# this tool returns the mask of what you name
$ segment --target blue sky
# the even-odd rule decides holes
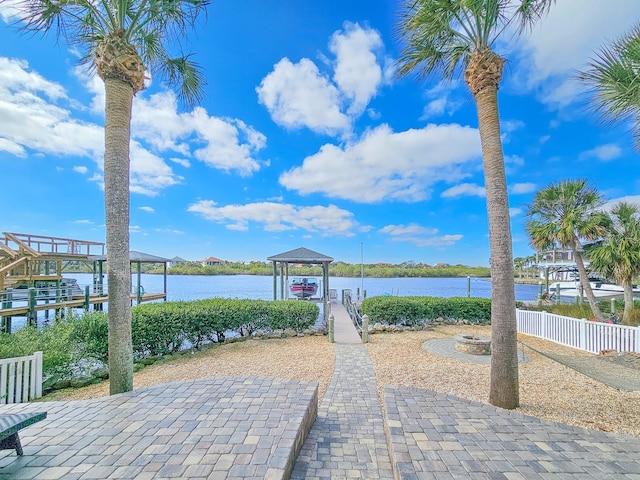
[[[188,49],[203,67],[207,78],[206,96],[200,107],[186,109],[152,72],[151,84],[134,99],[131,151],[131,248],[156,255],[196,260],[211,256],[229,260],[257,260],[302,246],[348,262],[377,262],[488,265],[489,251],[484,186],[475,102],[461,78],[445,84],[438,79],[397,78],[393,69],[402,47],[396,30],[399,0],[300,1],[215,0],[193,34]],[[629,134],[629,125],[603,125],[587,107],[588,92],[574,77],[606,40],[618,38],[640,19],[640,3],[636,0],[561,0],[532,32],[518,39],[508,34],[495,50],[508,59],[499,97],[515,256],[532,255],[524,229],[524,208],[538,189],[560,179],[587,178],[610,200],[625,198],[640,204],[639,160]],[[76,52],[54,37],[27,36],[14,30],[12,2],[0,3],[0,231],[105,241],[102,156],[103,152],[104,90],[100,80],[78,66]]]

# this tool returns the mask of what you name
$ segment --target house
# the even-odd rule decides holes
[[[215,257],[209,257],[204,259],[200,262],[202,266],[213,266],[222,264],[224,261]]]
[[[182,264],[187,263],[188,263],[188,261],[178,256],[174,256],[176,257],[171,258],[169,262],[169,267],[171,267]]]

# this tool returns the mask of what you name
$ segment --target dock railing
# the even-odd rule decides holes
[[[27,402],[36,398],[42,397],[43,357],[43,352],[39,351],[34,353],[33,355],[14,358],[0,359],[0,404],[19,403]]]
[[[620,352],[627,352],[640,353],[640,327],[635,327],[605,323],[557,315],[542,311],[521,310],[517,308],[517,324],[518,332],[531,335],[563,345],[597,354],[604,351],[614,350]]]
[[[357,330],[362,337],[362,317],[361,317],[357,306],[355,302],[353,302],[351,294],[351,290],[343,290],[342,293],[343,304],[345,307]]]

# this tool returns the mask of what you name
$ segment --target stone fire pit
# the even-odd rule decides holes
[[[491,340],[490,338],[478,336],[470,334],[458,334],[454,336],[456,350],[464,353],[476,355],[491,355]]]

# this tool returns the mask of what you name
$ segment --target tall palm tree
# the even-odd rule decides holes
[[[149,74],[162,76],[178,90],[181,99],[191,104],[199,100],[204,86],[204,78],[198,66],[186,55],[172,56],[167,48],[171,45],[178,45],[187,29],[193,26],[198,15],[203,11],[209,0],[24,0],[18,4],[22,11],[23,30],[46,34],[52,31],[58,36],[62,36],[83,54],[81,61],[100,76],[105,86],[105,142],[104,165],[106,236],[108,272],[109,366],[111,395],[133,389],[133,358],[131,337],[129,231],[129,150],[133,96],[145,88],[145,78]]]
[[[421,78],[440,73],[447,81],[463,71],[465,81],[476,102],[483,159],[490,241],[492,292],[492,347],[490,403],[503,408],[513,409],[519,405],[517,342],[512,244],[505,171],[500,129],[497,94],[505,59],[494,51],[494,44],[506,30],[516,23],[519,31],[531,25],[547,12],[553,0],[407,0],[400,21],[400,33],[406,44],[399,60],[399,75],[405,75],[415,71]]]
[[[592,87],[594,95],[592,104],[596,111],[600,112],[604,118],[615,122],[623,120],[631,119],[634,123],[632,128],[637,147],[640,148],[640,24],[637,24],[626,34],[609,45],[605,45],[590,63],[588,69],[578,74],[579,78]]]
[[[606,276],[611,278],[623,287],[625,304],[623,316],[623,323],[629,323],[630,313],[633,307],[633,279],[640,274],[640,208],[622,201],[612,209],[609,218],[609,222],[605,238],[599,241],[585,245],[585,253],[589,256],[591,267]]]
[[[598,210],[603,204],[602,198],[597,190],[589,186],[587,180],[579,180],[567,180],[552,184],[537,192],[532,203],[528,205],[526,214],[530,219],[526,226],[531,245],[538,250],[546,250],[560,246],[571,249],[580,275],[580,283],[587,297],[593,313],[599,320],[603,318],[590,285],[582,253],[582,240],[595,241],[603,237],[606,232],[607,220],[605,215]]]

